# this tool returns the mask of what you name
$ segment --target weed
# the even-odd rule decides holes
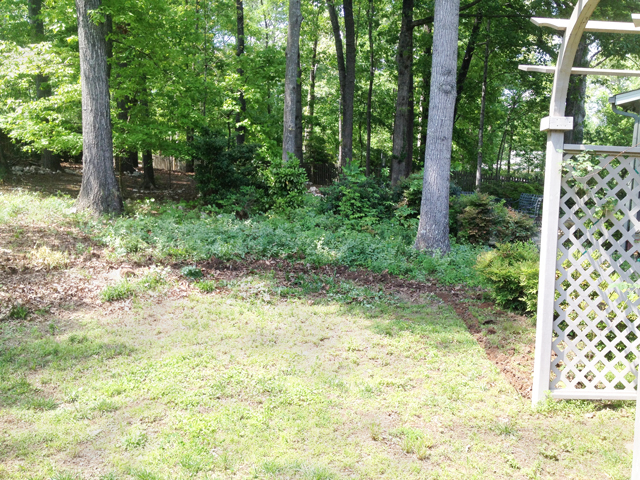
[[[382,438],[382,429],[380,423],[376,422],[371,422],[369,425],[369,430],[371,439],[375,441],[380,441]]]
[[[216,290],[217,286],[215,281],[211,280],[203,280],[195,283],[195,287],[201,291],[205,293],[211,293]]]
[[[29,311],[27,307],[20,305],[14,305],[10,310],[8,315],[10,319],[11,318],[23,320],[27,318],[28,317],[30,312]]]
[[[136,290],[135,285],[126,278],[119,281],[113,285],[107,286],[101,291],[100,297],[103,302],[110,302],[114,301],[123,300],[131,297],[135,294]]]
[[[202,270],[194,265],[189,265],[191,266],[186,266],[181,269],[181,274],[185,277],[191,280],[196,280],[202,278],[203,276]]]
[[[148,438],[146,433],[140,430],[135,429],[131,431],[123,438],[122,445],[125,450],[130,450],[144,447],[146,445]]]

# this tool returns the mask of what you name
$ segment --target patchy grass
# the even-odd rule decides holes
[[[184,300],[153,304],[135,303],[132,313],[120,319],[91,313],[77,318],[74,324],[62,329],[16,321],[0,323],[0,478],[17,479],[75,478],[79,479],[284,478],[293,479],[390,478],[423,479],[628,478],[632,455],[626,445],[633,440],[633,403],[549,402],[534,411],[507,383],[452,309],[434,299],[418,304],[360,298],[365,292],[337,281],[335,297],[312,296],[314,290],[326,290],[317,277],[300,278],[298,287],[283,292],[269,276],[219,285],[214,294],[195,294]]]

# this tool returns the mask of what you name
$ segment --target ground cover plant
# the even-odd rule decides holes
[[[319,213],[313,203],[288,212],[242,220],[209,207],[148,201],[129,205],[127,217],[93,219],[75,213],[70,199],[5,190],[0,197],[1,305],[11,304],[0,324],[0,478],[68,479],[295,478],[305,479],[374,478],[627,478],[630,465],[635,404],[626,402],[548,402],[533,411],[528,400],[535,328],[529,318],[505,313],[484,302],[483,290],[461,286],[465,272],[472,285],[482,285],[473,267],[482,248],[458,244],[450,255],[432,257],[414,252],[397,219],[378,222],[361,229],[343,226],[335,215]]]

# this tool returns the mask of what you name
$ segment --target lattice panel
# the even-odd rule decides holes
[[[629,394],[635,394],[640,353],[639,312],[640,299],[634,289],[623,292],[609,285],[621,281],[635,283],[640,276],[640,224],[638,220],[640,208],[640,159],[623,156],[604,156],[599,159],[599,168],[583,178],[576,178],[572,172],[563,172],[560,206],[555,309],[552,350],[550,391],[558,396],[581,398],[629,398]]]

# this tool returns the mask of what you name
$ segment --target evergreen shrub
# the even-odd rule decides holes
[[[535,312],[537,308],[539,262],[539,253],[536,245],[530,242],[516,242],[499,244],[496,249],[480,254],[476,264],[476,269],[490,287],[492,296],[498,306],[503,308],[523,312]]]
[[[193,146],[193,156],[196,160],[196,182],[205,202],[229,213],[233,213],[240,218],[247,218],[254,213],[265,212],[274,207],[278,209],[298,207],[301,203],[307,178],[297,159],[285,163],[280,159],[270,160],[261,154],[258,145],[247,144],[229,147],[226,138],[208,134],[195,139]]]
[[[535,233],[537,228],[532,219],[525,215],[508,208],[494,197],[483,193],[450,197],[450,208],[449,212],[450,232],[459,242],[480,245],[486,245],[493,241],[504,243],[509,242],[528,241]]]

